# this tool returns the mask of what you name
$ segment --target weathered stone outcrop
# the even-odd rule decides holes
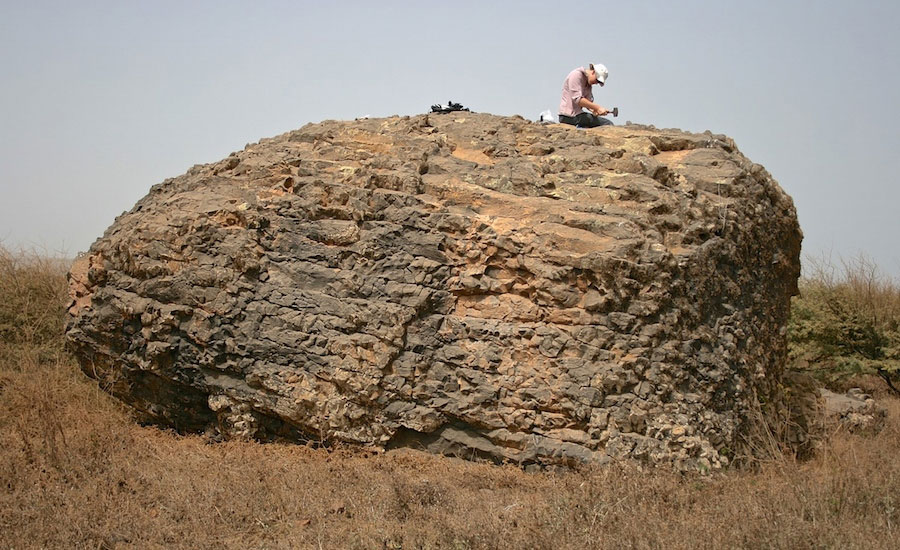
[[[186,430],[216,429],[231,437],[285,436],[379,447],[413,446],[524,463],[567,463],[625,457],[702,469],[720,467],[750,429],[759,400],[776,401],[785,351],[784,329],[799,270],[800,233],[792,201],[762,167],[746,159],[727,136],[630,126],[584,130],[489,115],[464,113],[313,124],[255,145],[156,186],[129,212],[121,216],[72,268],[68,339],[87,374],[102,379],[108,390],[158,422]]]
[[[823,404],[824,412],[823,422],[825,428],[831,430],[836,426],[840,426],[851,432],[876,434],[884,428],[887,410],[859,388],[853,388],[845,394],[839,394],[823,388],[819,390]]]

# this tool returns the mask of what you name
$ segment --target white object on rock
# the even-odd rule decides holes
[[[539,114],[538,122],[547,123],[556,123],[559,122],[550,110],[546,110]]]

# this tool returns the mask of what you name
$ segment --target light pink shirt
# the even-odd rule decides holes
[[[578,104],[579,99],[583,97],[593,102],[592,90],[587,76],[582,68],[577,68],[568,74],[564,82],[562,92],[562,96],[558,114],[573,117],[583,110]]]

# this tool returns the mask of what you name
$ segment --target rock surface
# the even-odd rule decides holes
[[[183,430],[217,429],[226,437],[270,437],[349,442],[380,448],[407,446],[529,464],[560,464],[630,458],[702,470],[723,466],[750,427],[757,402],[779,391],[786,348],[785,326],[799,271],[800,233],[792,201],[763,168],[743,157],[729,137],[633,126],[581,130],[483,114],[460,113],[314,124],[256,144],[156,186],[129,212],[121,216],[72,268],[67,336],[86,373],[153,420]]]
[[[888,411],[877,403],[873,398],[858,388],[854,388],[844,394],[839,394],[823,388],[819,390],[823,403],[826,428],[838,425],[853,433],[865,433],[876,434],[883,429]]]

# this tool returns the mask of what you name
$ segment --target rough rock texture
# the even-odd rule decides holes
[[[830,428],[836,424],[851,432],[876,434],[883,429],[888,411],[883,407],[877,404],[873,398],[858,388],[854,388],[845,394],[838,394],[825,389],[819,390],[824,405],[825,423],[826,428]]]
[[[490,115],[464,113],[315,124],[250,146],[217,163],[193,167],[184,175],[156,186],[129,212],[121,216],[72,268],[68,338],[86,373],[103,380],[105,388],[157,421],[186,431],[215,428],[230,437],[281,437],[350,442],[381,448],[404,446],[518,462],[562,464],[629,457],[689,469],[720,468],[751,427],[752,411],[778,393],[786,347],[784,329],[799,270],[800,233],[792,201],[763,168],[743,157],[729,137],[634,126],[582,130]]]

